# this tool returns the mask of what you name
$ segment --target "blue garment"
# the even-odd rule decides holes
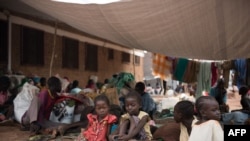
[[[147,113],[149,113],[156,110],[156,104],[154,100],[152,98],[148,93],[144,92],[142,96],[142,110],[146,112]]]
[[[236,59],[235,62],[235,68],[237,72],[237,80],[236,84],[237,82],[237,87],[239,88],[243,85],[245,84],[246,80],[246,73],[247,69],[245,68],[247,68],[246,59]]]
[[[118,125],[116,124],[112,124],[111,126],[110,133],[112,133],[117,129]]]
[[[228,125],[232,124],[232,121],[234,125],[244,125],[244,122],[250,117],[249,114],[241,112],[242,111],[237,111],[233,112],[222,114],[222,120],[223,124]]]
[[[83,89],[81,89],[77,87],[75,88],[74,88],[69,92],[73,94],[77,94]]]

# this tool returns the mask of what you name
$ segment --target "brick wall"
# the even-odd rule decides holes
[[[79,85],[84,88],[90,75],[94,75],[98,76],[98,81],[103,82],[105,78],[110,78],[114,73],[125,72],[129,72],[133,74],[135,73],[135,77],[136,81],[143,81],[143,57],[140,58],[140,65],[133,66],[132,62],[133,58],[131,54],[131,63],[121,63],[121,56],[122,52],[117,50],[114,51],[114,60],[108,60],[108,48],[102,47],[98,47],[98,72],[93,72],[85,71],[85,64],[84,58],[85,50],[83,42],[79,42],[79,69],[68,69],[62,68],[62,37],[57,35],[56,40],[55,56],[54,58],[52,70],[52,75],[59,73],[61,77],[66,76],[71,80],[75,80],[75,79],[79,80]],[[14,72],[21,71],[25,75],[29,76],[30,75],[34,75],[43,76],[48,78],[50,73],[50,65],[53,47],[54,41],[54,35],[49,33],[44,32],[44,66],[41,67],[37,66],[29,66],[25,65],[25,66],[20,65],[20,51],[21,53],[20,44],[20,25],[13,24],[12,27],[12,68]]]

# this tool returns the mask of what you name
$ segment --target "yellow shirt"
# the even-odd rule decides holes
[[[144,126],[143,128],[145,132],[148,139],[152,139],[152,133],[151,135],[149,120]],[[122,115],[121,119],[121,123],[122,122],[130,118],[130,116],[127,112],[126,114]],[[145,115],[149,116],[148,115],[146,112],[142,111],[141,110],[138,116],[138,118],[141,120]]]
[[[189,137],[189,136],[186,126],[184,126],[181,122],[180,124],[180,131],[181,129],[180,135],[180,139],[179,137],[180,141],[188,141]],[[193,121],[192,120],[192,125],[190,126],[194,127],[192,126],[198,121],[195,117]]]

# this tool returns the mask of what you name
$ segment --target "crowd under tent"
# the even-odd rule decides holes
[[[3,13],[8,14],[8,10],[39,17],[45,19],[56,22],[63,22],[83,32],[88,34],[128,48],[143,50],[159,54],[163,56],[167,56],[177,58],[186,58],[191,59],[219,61],[245,58],[249,58],[250,54],[248,50],[250,46],[250,41],[248,38],[250,35],[250,2],[247,0],[223,0],[219,1],[215,0],[208,1],[200,0],[188,0],[184,1],[168,0],[117,0],[99,1],[73,0],[20,0],[16,1],[12,0],[2,0],[0,6]],[[163,74],[170,74],[168,72]]]
[[[249,35],[250,36],[250,0],[211,0],[207,1],[201,0],[187,0],[183,1],[171,0],[118,0],[112,3],[98,4],[92,3],[88,4],[84,4],[84,0],[63,0],[17,0],[20,2],[26,4],[27,7],[24,11],[16,6],[21,12],[29,10],[27,8],[35,9],[43,13],[45,17],[49,17],[65,23],[75,28],[87,33],[121,45],[125,47],[149,51],[149,52],[160,53],[169,56],[195,59],[218,60],[229,60],[239,58],[248,58],[250,55],[249,49],[250,45]],[[1,5],[16,4],[11,0],[1,0]]]
[[[250,57],[249,46],[250,48],[250,40],[248,39],[250,35],[250,1],[246,0],[212,0],[208,1],[200,0],[187,0],[183,1],[169,0],[115,0],[103,1],[99,1],[73,0],[16,0],[2,0],[0,4],[2,12],[8,15],[8,10],[13,10],[20,13],[26,14],[56,22],[63,22],[83,32],[88,34],[122,46],[128,48],[148,51],[170,57],[179,58],[197,59],[199,61],[207,60],[216,61],[221,61],[248,58]],[[106,47],[108,43],[102,45]]]

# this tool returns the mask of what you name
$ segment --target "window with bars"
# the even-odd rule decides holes
[[[21,28],[21,64],[24,65],[33,65],[35,66],[44,65],[44,32],[40,30],[35,29],[23,26]]]
[[[77,40],[66,37],[63,37],[63,48],[62,52],[63,56],[62,61],[62,67],[65,68],[74,69],[78,69],[79,67],[79,42]]]
[[[108,49],[108,60],[114,60],[114,50],[112,49]]]
[[[7,21],[0,20],[0,63],[2,63],[7,64],[8,60],[8,25]]]
[[[92,71],[97,72],[98,70],[98,47],[99,46],[95,45],[89,43],[86,43],[85,46],[86,49],[85,54],[86,52],[85,57],[85,70],[90,71]]]
[[[130,54],[126,52],[122,52],[122,63],[130,63]]]
[[[140,65],[140,56],[135,55],[134,57],[134,61],[136,65]]]

